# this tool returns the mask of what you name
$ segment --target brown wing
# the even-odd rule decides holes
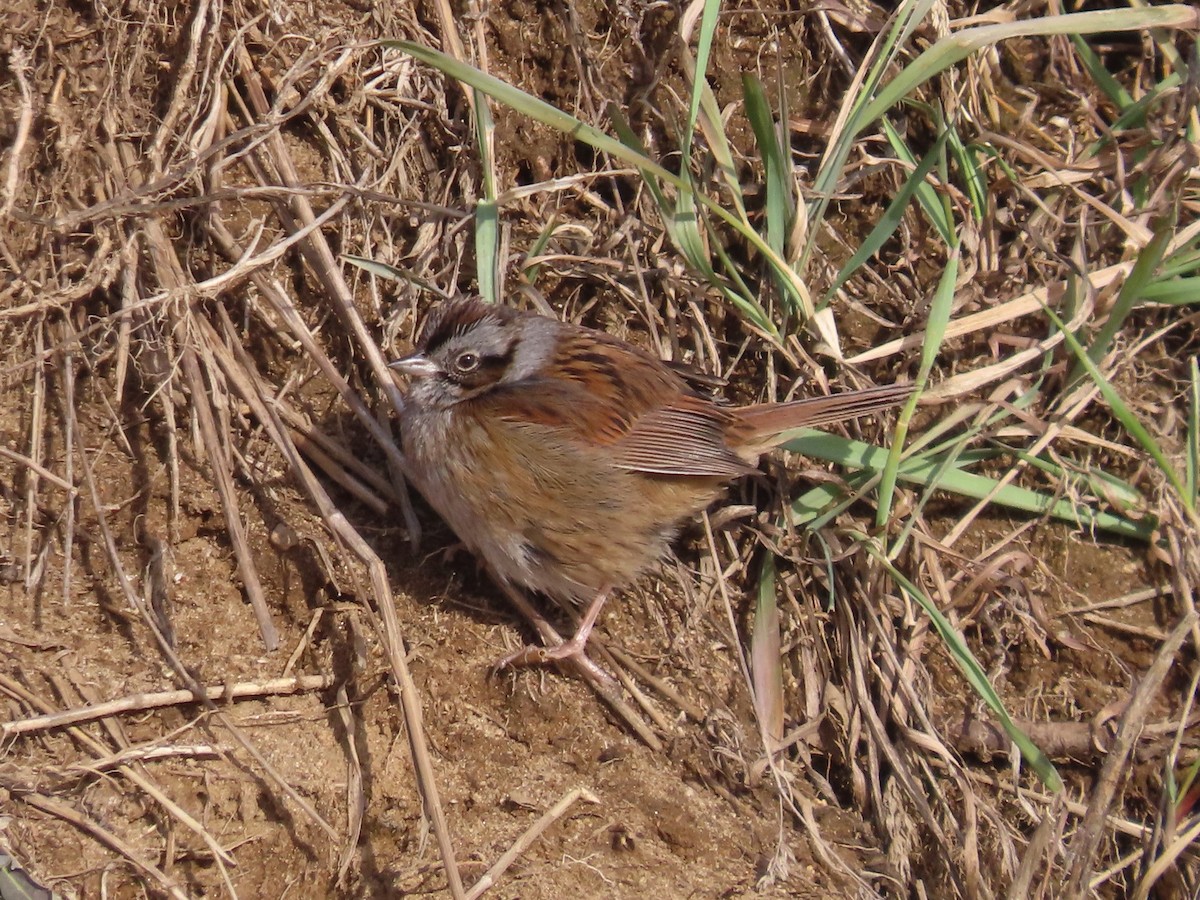
[[[639,417],[630,431],[613,446],[616,466],[631,470],[664,475],[697,476],[733,478],[756,470],[730,448],[727,437],[731,418],[729,413],[704,398],[686,395],[679,395],[667,405],[660,406]]]
[[[662,475],[731,478],[753,471],[727,444],[726,430],[732,421],[731,414],[693,392],[679,375],[654,357],[602,333],[570,327],[564,329],[553,359],[543,375],[496,387],[478,400],[491,406],[491,412],[510,422],[525,422],[562,429],[582,445],[606,448],[616,468]]]

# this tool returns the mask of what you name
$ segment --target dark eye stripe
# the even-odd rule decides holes
[[[499,382],[508,368],[513,354],[511,349],[504,354],[482,356],[474,367],[467,369],[458,368],[457,364],[447,373],[447,377],[458,384],[468,388],[475,388]]]

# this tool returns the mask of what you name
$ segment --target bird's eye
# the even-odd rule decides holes
[[[480,363],[480,358],[473,352],[466,351],[461,353],[456,357],[454,365],[456,370],[461,373],[467,373],[477,369]]]

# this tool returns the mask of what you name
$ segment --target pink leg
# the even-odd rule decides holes
[[[512,666],[539,665],[559,661],[569,661],[600,679],[607,685],[613,685],[611,677],[596,665],[585,653],[586,643],[610,592],[607,588],[599,592],[586,611],[573,637],[563,642],[543,618],[533,610],[529,602],[516,588],[506,588],[505,591],[514,602],[538,628],[543,640],[548,643],[556,641],[552,646],[528,646],[500,660],[496,666],[497,670]]]
[[[510,665],[524,665],[539,664],[576,657],[585,657],[586,642],[602,608],[607,599],[609,591],[605,590],[600,592],[588,608],[573,637],[552,647],[527,647],[503,659],[499,664],[500,668]]]
[[[661,750],[662,744],[651,728],[625,701],[619,684],[586,654],[585,647],[588,636],[609,592],[608,588],[601,592],[588,609],[574,638],[564,642],[547,620],[535,609],[521,590],[496,579],[497,583],[519,611],[537,630],[546,647],[527,647],[497,663],[496,670],[508,665],[524,665],[556,661],[565,667],[573,669],[622,720],[652,749]],[[577,653],[570,645],[578,645]]]

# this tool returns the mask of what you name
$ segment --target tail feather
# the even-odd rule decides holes
[[[816,427],[855,418],[899,405],[913,393],[913,384],[894,384],[890,385],[779,403],[767,403],[740,408],[737,413],[750,429],[750,442],[765,441],[785,431],[803,427]]]

